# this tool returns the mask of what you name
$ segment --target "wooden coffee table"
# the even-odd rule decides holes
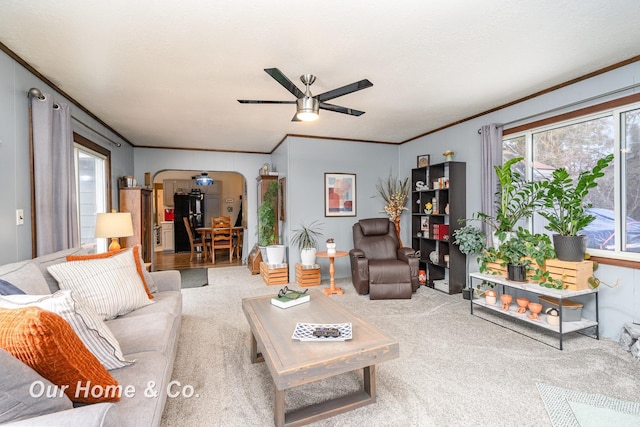
[[[285,310],[272,305],[269,300],[273,295],[242,299],[242,307],[251,329],[250,357],[253,363],[264,361],[272,377],[275,388],[274,421],[276,426],[298,426],[313,422],[369,404],[376,401],[376,383],[375,364],[399,357],[399,345],[397,341],[364,320],[359,318],[320,291],[310,289],[311,301]],[[285,390],[363,368],[363,388],[351,394],[285,413]],[[302,342],[291,338],[297,322],[312,323],[352,323],[353,336],[352,340],[337,342]]]

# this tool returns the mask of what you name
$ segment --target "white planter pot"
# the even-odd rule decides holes
[[[306,266],[315,264],[316,256],[316,249],[314,248],[308,248],[306,249],[301,249],[300,254],[301,264]]]
[[[495,231],[492,235],[493,247],[496,249],[498,249],[500,245],[504,242],[508,241],[512,238],[515,233],[511,232],[507,232],[504,240],[500,240],[496,234]]]
[[[268,263],[267,251],[265,246],[259,246],[260,251],[262,259],[262,262]]]
[[[327,253],[330,254],[335,254],[336,252],[336,243],[327,243]]]
[[[266,247],[268,263],[271,264],[280,264],[284,262],[285,249],[284,245],[271,245]]]

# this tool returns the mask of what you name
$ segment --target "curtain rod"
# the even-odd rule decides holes
[[[567,108],[579,105],[588,102],[612,95],[625,91],[633,89],[640,87],[640,82],[632,85],[621,88],[582,100],[578,101],[558,107],[539,113],[508,122],[502,124],[502,126],[508,126],[508,125],[542,116],[551,113]],[[480,127],[477,132],[480,134],[482,133],[482,129]]]
[[[71,118],[75,121],[108,141],[117,147],[121,147],[122,145],[121,143],[113,140],[109,137],[98,131],[84,122],[77,118],[72,115],[71,114]],[[44,94],[40,90],[36,88],[31,88],[28,92],[28,97],[35,97],[40,100],[44,100],[45,98]],[[54,108],[56,108],[57,104],[54,104]]]

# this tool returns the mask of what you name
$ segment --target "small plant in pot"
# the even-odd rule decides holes
[[[322,224],[317,221],[313,221],[307,226],[301,224],[299,228],[292,231],[292,239],[291,243],[299,249],[300,253],[301,264],[305,266],[314,265],[315,263],[318,240],[322,235],[320,231],[320,227]]]
[[[519,227],[512,238],[502,243],[498,249],[490,248],[487,252],[493,257],[491,261],[500,263],[503,267],[507,266],[507,278],[514,281],[525,282],[528,280],[527,275],[531,273],[530,278],[534,281],[545,283],[551,280],[547,273],[543,268],[546,259],[555,258],[555,252],[548,236],[544,234],[533,234],[523,227]]]
[[[453,234],[454,239],[453,244],[458,245],[460,252],[466,255],[466,271],[468,272],[469,257],[467,256],[478,254],[485,248],[486,242],[485,234],[477,227],[470,225],[465,225],[465,226],[454,231]],[[473,290],[469,285],[468,280],[468,273],[466,286],[463,290],[463,299],[471,299]],[[464,219],[458,222],[463,223]]]
[[[611,154],[599,160],[591,170],[581,172],[575,181],[564,167],[557,169],[552,173],[552,177],[548,182],[543,195],[544,208],[539,214],[549,222],[544,228],[555,233],[553,237],[554,245],[558,258],[565,261],[583,261],[586,249],[586,236],[577,234],[588,225],[596,219],[586,210],[592,207],[591,203],[586,203],[585,199],[591,189],[597,186],[596,180],[604,176],[603,170],[613,161],[615,155]]]

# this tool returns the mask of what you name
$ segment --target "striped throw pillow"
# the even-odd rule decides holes
[[[89,305],[100,315],[103,320],[108,320],[153,303],[148,297],[141,279],[137,271],[136,265],[131,248],[121,253],[109,258],[84,261],[72,261],[49,266],[48,270],[58,282],[61,289],[68,289],[73,291],[81,300]]]
[[[125,359],[118,341],[98,314],[89,305],[81,303],[71,290],[61,290],[51,295],[20,295],[0,296],[0,307],[11,309],[35,306],[60,315],[72,328],[87,348],[101,363],[108,370],[116,369],[127,366],[135,362]]]

